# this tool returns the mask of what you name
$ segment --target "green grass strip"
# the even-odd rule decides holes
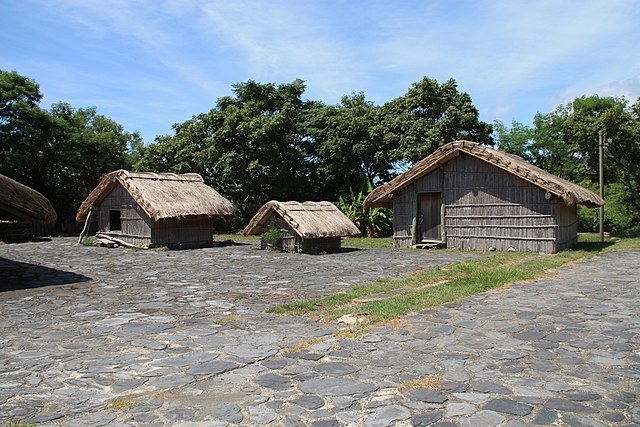
[[[404,279],[381,280],[362,286],[357,286],[347,292],[341,292],[330,296],[289,303],[270,308],[267,312],[294,315],[312,315],[328,319],[335,319],[346,314],[367,314],[371,323],[384,322],[416,311],[454,301],[492,289],[498,288],[514,282],[537,279],[545,275],[547,271],[588,256],[604,251],[624,249],[640,249],[640,238],[610,240],[604,243],[594,241],[593,236],[587,235],[576,249],[562,251],[558,254],[548,255],[503,252],[491,253],[484,257],[446,266],[432,270],[419,271]],[[353,300],[380,295],[380,299],[359,303]],[[385,297],[383,293],[403,288],[402,293]]]

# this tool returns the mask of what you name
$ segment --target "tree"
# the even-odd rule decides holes
[[[10,72],[0,70],[0,172],[30,187],[37,187],[43,180],[40,176],[42,162],[46,161],[49,152],[48,147],[47,134],[51,129],[51,125],[47,112],[41,109],[38,105],[42,97],[39,90],[39,86],[32,80],[20,75],[14,71]]]
[[[379,107],[366,100],[363,92],[344,97],[340,105],[326,106],[320,103],[311,104],[303,113],[302,126],[304,137],[307,142],[307,152],[311,155],[314,187],[318,189],[320,198],[336,201],[339,196],[349,192],[351,188],[362,188],[369,183],[389,179],[391,166],[383,141],[381,129],[379,125]]]
[[[578,162],[580,174],[593,182],[598,182],[598,133],[602,130],[605,140],[611,140],[605,143],[605,182],[611,197],[606,200],[610,207],[609,212],[622,212],[622,216],[605,215],[608,228],[620,233],[630,231],[635,228],[636,232],[640,231],[640,169],[640,98],[632,105],[624,98],[590,96],[577,98],[572,104],[572,113],[564,123],[564,137],[579,149],[572,159]],[[615,200],[622,204],[620,208],[611,206]]]
[[[458,91],[456,83],[452,78],[442,85],[435,80],[425,77],[420,81],[413,84],[406,94],[383,105],[381,114],[385,143],[390,150],[390,159],[394,162],[405,162],[410,165],[429,155],[443,144],[456,140],[465,139],[485,144],[492,145],[492,126],[479,120],[478,110],[473,106],[470,96],[466,93]]]
[[[525,160],[531,163],[536,161],[534,154],[530,151],[533,143],[535,132],[534,128],[525,125],[516,121],[512,121],[511,128],[507,128],[502,121],[495,120],[493,124],[494,135],[493,138],[496,143],[496,148],[502,151],[522,157]]]

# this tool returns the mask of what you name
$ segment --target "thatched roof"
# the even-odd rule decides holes
[[[57,218],[57,214],[48,199],[35,190],[12,179],[0,174],[0,219],[20,219],[32,222],[41,222],[48,223],[52,222]]]
[[[271,201],[264,204],[241,233],[248,235],[257,235],[262,233],[264,225],[269,219],[272,212],[276,213],[303,238],[338,237],[355,235],[360,233],[358,227],[351,221],[334,205],[328,201],[302,203],[293,201],[283,202]]]
[[[76,221],[83,221],[88,214],[91,206],[98,205],[105,199],[118,184],[122,185],[148,216],[154,220],[200,216],[214,217],[231,215],[233,211],[233,205],[212,188],[205,184],[201,176],[194,173],[181,174],[142,172],[131,172],[124,170],[117,170],[106,175],[98,185],[83,202],[78,210],[76,217]]]
[[[367,197],[364,202],[365,207],[391,207],[393,194],[440,167],[461,152],[471,155],[521,178],[559,197],[569,206],[580,204],[590,207],[602,206],[605,202],[593,192],[566,180],[558,177],[528,163],[519,157],[468,141],[456,141],[442,146],[429,156],[417,163],[411,168],[387,183],[373,190]]]

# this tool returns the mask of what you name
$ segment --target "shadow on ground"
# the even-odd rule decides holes
[[[69,284],[91,281],[91,278],[75,273],[51,268],[39,265],[20,262],[0,257],[0,292],[12,291],[14,290],[35,288],[47,286]]]

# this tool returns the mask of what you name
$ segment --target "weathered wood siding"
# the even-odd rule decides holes
[[[558,221],[557,242],[557,250],[560,250],[571,247],[577,244],[577,206],[568,206],[561,202],[557,202],[556,209]]]
[[[414,230],[417,200],[421,193],[441,192],[444,212],[444,231],[447,247],[469,250],[510,250],[552,253],[575,244],[577,236],[576,207],[568,207],[553,197],[546,199],[544,190],[524,180],[472,156],[462,154],[452,159],[440,168],[394,195],[394,247],[407,247],[417,242]]]
[[[422,193],[428,193],[441,192],[444,170],[438,169],[397,194],[394,194],[393,217],[393,233],[394,247],[408,247],[415,243],[419,236],[417,236],[420,226],[413,218],[417,218],[419,207],[417,194]]]
[[[98,232],[104,233],[133,244],[148,244],[152,243],[151,220],[124,188],[118,184],[112,191],[101,203],[98,210]],[[121,230],[113,230],[110,223],[110,210],[120,211]]]
[[[412,223],[415,215],[414,208],[415,188],[413,185],[394,195],[393,212],[393,235],[394,247],[410,247],[413,243],[413,228]]]
[[[447,247],[474,250],[509,250],[553,253],[557,251],[556,244],[557,221],[555,217],[557,200],[546,200],[544,190],[526,181],[483,161],[470,156],[461,155],[451,160],[445,167],[445,225],[447,229]]]
[[[211,243],[213,238],[212,221],[210,217],[178,218],[156,221],[153,222],[151,234],[151,243],[155,246],[190,245],[196,246]]]

